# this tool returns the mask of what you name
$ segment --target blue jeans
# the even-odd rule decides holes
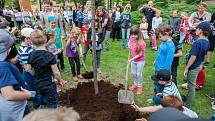
[[[38,104],[39,105],[35,105],[35,108],[39,108],[40,106],[40,105],[44,104],[48,106],[48,108],[57,108],[58,104],[58,96],[56,88],[56,84],[51,84],[53,85],[48,86],[38,89],[36,89],[37,94],[35,95],[39,97]]]
[[[34,79],[34,78],[29,72],[23,71],[23,77],[27,84],[27,85],[26,89],[30,91],[36,91],[36,89],[33,83]],[[37,104],[38,106],[38,102],[39,98],[36,94],[36,96],[32,98],[33,104],[34,109]]]
[[[126,45],[126,48],[128,48],[128,42],[130,34],[130,28],[126,29],[123,29],[122,27],[122,47],[123,49]]]
[[[183,44],[186,36],[184,32],[180,32],[180,38],[179,43],[183,48]]]

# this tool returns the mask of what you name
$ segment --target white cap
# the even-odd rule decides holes
[[[21,31],[21,35],[26,37],[30,37],[30,35],[34,30],[31,28],[23,28]]]

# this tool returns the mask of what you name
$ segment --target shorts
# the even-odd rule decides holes
[[[215,45],[215,35],[211,34],[208,39],[209,39],[210,46],[209,49],[210,52],[214,51]]]

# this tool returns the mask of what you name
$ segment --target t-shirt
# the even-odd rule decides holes
[[[156,27],[157,29],[158,27],[162,22],[162,17],[158,17],[157,19],[157,17],[153,17],[152,24],[152,28],[155,32]]]
[[[34,79],[34,83],[36,87],[36,88],[40,88],[52,85],[53,83],[53,73],[51,67],[51,65],[55,65],[57,62],[57,61],[54,55],[49,52],[45,50],[36,50],[30,53],[28,64],[29,63],[31,65],[35,72],[34,78],[35,80]]]
[[[29,46],[21,45],[18,50],[18,57],[20,64],[23,64],[21,65],[26,64],[28,63],[29,54],[33,51],[33,50],[31,46]]]
[[[133,36],[131,36],[129,42],[131,54],[132,57],[136,56],[138,53],[136,51],[137,45],[136,38]],[[145,59],[145,51],[146,45],[144,41],[142,40],[141,39],[140,46],[140,50],[141,50],[143,54],[138,58],[134,60],[135,62],[144,61]]]
[[[159,47],[157,55],[155,62],[155,71],[159,71],[161,69],[171,70],[171,66],[174,58],[175,48],[175,46],[173,42],[171,41],[173,40],[166,40],[168,41],[163,41]]]
[[[5,99],[1,93],[0,94],[0,121],[21,121],[23,117],[24,112],[27,101],[9,101],[5,100]],[[17,68],[13,65],[6,61],[0,61],[0,88],[2,88],[8,86],[12,86],[17,85],[19,84],[16,78],[16,77],[12,71],[16,71],[19,72]]]
[[[57,33],[56,40],[56,48],[58,49],[62,49],[61,35],[62,35],[60,28],[56,27],[58,28],[56,28],[53,30]],[[46,31],[47,32],[51,31],[53,29],[50,27],[48,27]]]
[[[173,41],[173,42],[175,46],[175,52],[176,54],[178,50],[182,50],[182,46],[180,45],[178,41],[174,40]],[[178,66],[179,61],[179,57],[174,57],[174,59],[172,63],[172,65],[177,64]]]
[[[87,46],[89,45],[89,43],[87,39],[88,28],[87,28],[83,26],[82,25],[81,31],[84,37],[84,45]]]
[[[78,55],[78,51],[76,46],[74,42],[73,41],[72,39],[71,42],[66,48],[66,56],[69,57],[77,57]],[[80,39],[78,43],[79,44],[80,43]],[[78,46],[78,45],[77,44],[77,46]]]
[[[152,19],[155,15],[155,11],[154,11],[151,9],[146,7],[142,9],[141,12],[144,13],[145,17],[146,16],[148,24],[149,24],[148,29],[148,31],[152,29]]]
[[[169,82],[168,84],[164,86],[164,88],[162,92],[163,96],[173,95],[177,96],[182,100],[181,96],[176,86],[173,82]]]
[[[111,23],[109,14],[106,12],[105,12],[102,18],[102,23],[104,23],[104,20],[107,19],[108,19],[107,23],[105,27],[106,30],[111,31]]]
[[[192,55],[196,56],[196,60],[194,62],[189,68],[189,70],[194,69],[200,66],[204,59],[204,57],[207,53],[207,52],[209,49],[209,41],[206,39],[200,39],[202,38],[199,39],[193,43],[193,44],[189,53],[191,57],[191,55]]]

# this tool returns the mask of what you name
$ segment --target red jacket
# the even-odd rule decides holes
[[[189,24],[188,20],[189,22],[189,17],[188,17],[184,20],[182,19],[180,23],[179,33],[182,32],[186,33],[184,34],[187,35],[189,34]],[[184,29],[183,27],[184,21],[185,22]]]

